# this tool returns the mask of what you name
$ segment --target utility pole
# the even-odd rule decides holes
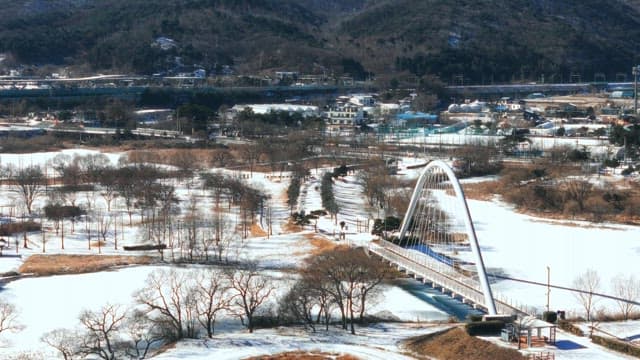
[[[638,88],[638,75],[640,72],[640,65],[637,65],[632,68],[632,74],[634,78],[634,117],[637,116],[638,102],[638,98],[637,94]]]
[[[547,311],[548,313],[550,310],[550,267],[548,266],[546,266],[547,274],[547,301],[546,305]]]

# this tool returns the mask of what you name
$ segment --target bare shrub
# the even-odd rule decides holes
[[[620,300],[616,301],[624,320],[629,320],[630,316],[635,312],[636,305],[630,302],[638,302],[640,299],[640,280],[633,274],[621,274],[623,273],[617,275],[612,279],[611,284],[614,295],[627,301]]]
[[[0,333],[8,331],[19,331],[23,327],[17,322],[18,316],[18,311],[16,307],[10,303],[4,302],[0,304]]]
[[[577,276],[573,282],[573,287],[578,290],[582,290],[579,292],[572,292],[585,311],[586,320],[590,322],[593,316],[594,307],[598,299],[594,295],[600,288],[600,278],[596,270],[592,269],[588,269],[587,271]]]

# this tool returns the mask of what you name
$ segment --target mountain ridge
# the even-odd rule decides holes
[[[449,83],[481,83],[546,80],[556,82],[576,80],[589,81],[603,77],[611,79],[620,73],[630,73],[630,68],[639,61],[640,37],[639,0],[613,0],[605,4],[595,0],[512,0],[445,1],[427,0],[299,0],[199,0],[163,1],[140,0],[135,2],[120,0],[19,0],[6,5],[5,14],[0,20],[0,53],[9,54],[5,67],[21,64],[66,66],[85,72],[109,71],[147,74],[172,70],[182,64],[202,67],[213,73],[223,65],[233,66],[240,73],[269,73],[275,70],[288,70],[312,73],[348,74],[360,79],[374,74],[380,78],[409,75],[419,77],[434,75]],[[176,40],[176,47],[164,50],[152,45],[160,35]]]

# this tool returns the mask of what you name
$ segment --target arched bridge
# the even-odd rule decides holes
[[[464,193],[453,171],[445,162],[437,160],[429,163],[419,177],[399,233],[385,240],[375,241],[369,244],[369,251],[376,254],[411,275],[433,285],[474,306],[482,308],[490,315],[503,314],[527,314],[527,311],[518,308],[495,298],[488,280],[480,248]]]

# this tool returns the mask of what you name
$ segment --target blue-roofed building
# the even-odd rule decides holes
[[[425,113],[421,112],[408,111],[406,112],[397,114],[394,120],[393,126],[398,127],[423,127],[432,125],[438,123],[438,115]]]

